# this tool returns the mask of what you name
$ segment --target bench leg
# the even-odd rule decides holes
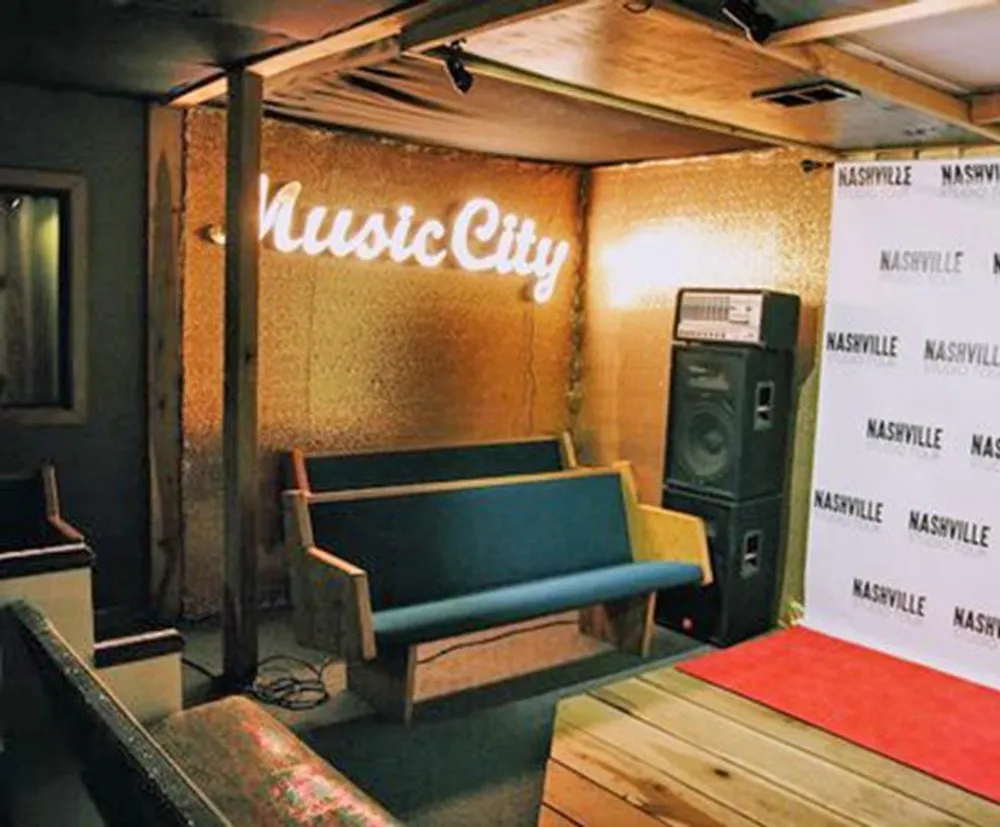
[[[415,684],[416,646],[394,648],[380,648],[375,659],[367,660],[354,656],[349,657],[347,663],[347,685],[349,690],[355,693],[373,707],[377,713],[409,724],[412,718]]]
[[[609,602],[585,609],[580,613],[580,629],[585,633],[603,640],[624,651],[644,657],[648,657],[653,631],[656,593],[651,593],[646,595]]]

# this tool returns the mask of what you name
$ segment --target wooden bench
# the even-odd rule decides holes
[[[373,451],[349,454],[309,453],[297,448],[281,456],[282,489],[318,493],[422,483],[543,473],[578,467],[576,455],[570,434],[468,444],[453,444]]]
[[[399,823],[253,702],[239,696],[171,715],[148,727],[141,725],[45,617],[29,605],[19,601],[0,610],[0,625],[5,681],[3,686],[5,789],[0,792],[0,822],[25,827],[148,827],[260,827],[321,824],[348,827],[391,827]]]
[[[57,546],[84,546],[85,542],[82,534],[61,516],[55,472],[53,466],[43,466],[38,472],[20,475],[0,475],[0,551],[25,551]]]
[[[15,599],[29,600],[51,618],[77,651],[90,654],[94,643],[94,630],[91,579],[94,556],[81,532],[64,519],[61,513],[55,471],[52,466],[44,466],[38,472],[0,476],[0,606]]]
[[[175,629],[157,629],[95,642],[92,591],[92,568],[96,558],[83,537],[61,514],[55,470],[47,465],[37,473],[0,477],[0,606],[24,600],[43,612],[86,662],[94,667],[128,709],[142,721],[151,720],[182,708],[182,684],[180,666],[183,639]]]
[[[639,504],[630,470],[624,466],[613,469],[590,469],[485,480],[467,480],[310,495],[302,491],[286,492],[285,503],[291,547],[292,593],[299,642],[347,656],[348,685],[379,712],[408,721],[412,713],[417,644],[570,610],[588,608],[581,618],[582,629],[643,657],[648,654],[657,591],[712,579],[703,524],[698,518]]]

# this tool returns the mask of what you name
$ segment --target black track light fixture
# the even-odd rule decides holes
[[[774,18],[758,9],[756,0],[724,0],[721,7],[722,14],[742,29],[750,40],[759,45],[763,45],[777,27],[777,22]]]
[[[453,85],[458,92],[464,95],[470,91],[474,83],[475,79],[466,66],[463,57],[464,53],[462,49],[461,41],[456,41],[445,47],[445,67],[448,75]]]

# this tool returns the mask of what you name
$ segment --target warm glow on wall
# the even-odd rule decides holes
[[[613,308],[639,307],[648,301],[672,296],[678,288],[691,285],[737,287],[759,285],[776,261],[778,239],[768,239],[762,246],[760,238],[733,228],[725,237],[695,221],[679,220],[644,226],[627,234],[619,241],[606,246],[599,256],[599,264],[604,270],[608,305]]]
[[[459,268],[471,273],[492,273],[534,279],[532,298],[539,303],[547,302],[553,295],[559,274],[569,255],[570,243],[538,235],[536,221],[513,213],[506,213],[490,198],[474,198],[463,205],[449,228],[441,221],[433,218],[418,221],[414,208],[406,205],[399,207],[394,214],[374,213],[359,220],[352,209],[317,206],[309,209],[299,232],[294,230],[302,184],[296,180],[285,183],[272,194],[269,177],[265,173],[261,178],[259,233],[262,241],[269,237],[274,248],[283,253],[302,252],[311,256],[326,254],[341,258],[353,256],[364,261],[371,261],[386,255],[398,264],[413,262],[423,268],[437,268],[450,255]],[[213,229],[210,236],[214,242],[225,244],[225,235],[221,230]]]

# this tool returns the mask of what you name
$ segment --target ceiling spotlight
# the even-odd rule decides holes
[[[775,30],[777,22],[774,18],[758,10],[756,0],[724,0],[721,8],[722,14],[742,29],[750,40],[759,45],[763,44]]]
[[[800,166],[804,174],[810,174],[817,171],[831,169],[835,166],[832,162],[817,161],[812,159],[805,159],[800,162]]]
[[[455,42],[445,48],[445,67],[451,81],[456,90],[463,95],[468,93],[471,89],[475,79],[466,66],[463,59],[463,51],[460,42]]]

